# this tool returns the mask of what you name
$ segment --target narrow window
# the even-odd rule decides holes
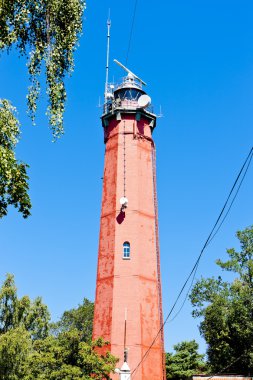
[[[126,259],[130,259],[130,243],[128,242],[124,242],[123,247],[123,258]]]

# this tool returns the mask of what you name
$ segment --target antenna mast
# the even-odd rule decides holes
[[[108,85],[109,67],[109,61],[110,43],[110,30],[111,26],[110,13],[110,8],[109,11],[107,23],[107,48],[106,65],[106,73],[105,88],[105,92],[104,94],[105,100],[106,102],[106,97],[108,90]]]
[[[127,355],[126,340],[127,320],[127,308],[125,308],[125,316],[124,331],[124,362],[127,362]]]

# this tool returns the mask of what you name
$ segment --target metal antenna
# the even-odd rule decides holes
[[[127,68],[121,63],[118,60],[114,59],[114,62],[120,66],[122,68],[129,74],[131,75],[140,82],[144,85],[148,85],[140,78]]]
[[[161,104],[160,107],[160,111],[158,115],[156,116],[160,118],[163,117],[162,108]]]
[[[124,332],[124,362],[127,362],[128,358],[128,351],[126,347],[126,342],[127,326],[127,308],[125,308],[125,317]]]
[[[101,102],[101,97],[99,95],[99,99],[97,107],[100,108],[102,107]]]
[[[110,8],[108,13],[107,28],[107,47],[106,64],[106,72],[105,89],[105,94],[104,92],[105,102],[106,100],[106,96],[108,89],[108,85],[109,67],[109,62],[110,44],[110,30],[111,26],[110,13]]]

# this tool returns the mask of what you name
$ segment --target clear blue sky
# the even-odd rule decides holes
[[[252,144],[253,106],[253,26],[252,22],[253,4],[250,0],[161,1],[139,0],[138,3],[128,66],[148,83],[147,91],[152,98],[156,111],[162,106],[164,117],[159,119],[154,135],[157,147],[157,165],[160,233],[164,314],[167,314],[194,262],[221,208],[235,178]],[[27,294],[33,297],[41,294],[55,321],[64,310],[77,306],[84,297],[94,300],[103,167],[104,146],[100,119],[101,110],[97,107],[99,96],[103,96],[105,72],[106,34],[106,18],[110,7],[112,23],[111,56],[125,63],[134,5],[134,1],[94,0],[88,2],[85,16],[84,33],[75,56],[76,66],[72,78],[67,79],[68,99],[65,120],[66,133],[60,141],[52,144],[45,114],[45,93],[40,103],[36,127],[32,126],[25,113],[28,79],[24,60],[18,58],[15,53],[0,56],[0,97],[11,99],[18,109],[22,127],[22,138],[17,150],[17,156],[30,164],[30,193],[33,205],[32,216],[26,221],[14,210],[10,209],[9,215],[0,222],[1,253],[0,280],[9,272],[14,274],[20,295]],[[225,249],[237,245],[235,231],[253,224],[253,168],[251,167],[234,206],[225,224],[206,252],[199,267],[198,276],[212,276],[218,273],[214,262],[218,257],[225,258]],[[180,315],[165,328],[166,350],[181,340],[197,339],[203,352],[205,347],[197,328],[198,322],[191,317],[191,307],[188,301]],[[111,63],[110,77],[117,80],[123,75],[122,70]]]

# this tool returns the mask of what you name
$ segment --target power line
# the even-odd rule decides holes
[[[242,174],[245,167],[246,167],[245,171],[242,177],[234,196],[230,204],[226,213],[220,222],[220,223],[217,228],[217,229],[210,238],[206,245],[206,247],[208,246],[217,234],[227,217],[231,209],[238,194],[245,177],[247,173],[253,157],[253,148],[252,148],[244,163],[241,170],[240,171],[234,184],[236,185],[237,182]],[[198,262],[197,266],[194,272],[193,278],[184,300],[179,310],[176,314],[169,322],[170,322],[174,321],[181,311],[188,297],[194,281],[196,276],[196,273],[198,268],[199,262]],[[232,196],[232,192],[229,193],[228,200]],[[234,190],[236,186],[233,186],[232,190]],[[226,205],[229,203],[227,202],[224,204]],[[224,210],[225,212],[225,208],[223,208]]]
[[[191,288],[196,275],[197,269],[201,258],[206,248],[211,241],[220,229],[228,214],[240,189],[249,168],[253,155],[253,147],[251,147],[250,151],[245,160],[237,176],[221,211],[208,237],[205,242],[203,247],[190,273],[184,283],[174,303],[165,320],[163,324],[156,335],[151,344],[143,356],[141,360],[135,368],[132,373],[133,376],[147,356],[170,317],[176,306],[191,277],[193,276],[190,287],[187,293],[187,297]],[[233,198],[228,210],[225,215],[223,219],[222,218],[223,215],[236,186],[242,176],[242,178],[238,188],[234,197]],[[184,304],[183,304],[179,311],[180,312]],[[246,166],[245,173],[244,170]],[[243,176],[242,175],[243,171],[244,172]],[[215,234],[214,233],[217,226]]]
[[[216,231],[209,241],[208,244],[212,241],[220,229],[224,222],[231,209],[234,202],[240,189],[245,177],[247,173],[253,157],[253,154],[252,147],[251,151],[251,155],[249,155],[248,163],[247,165],[241,181],[232,200],[230,205],[225,215],[221,221],[219,226],[218,227]]]
[[[133,13],[131,26],[129,39],[127,52],[126,57],[125,65],[126,64],[127,66],[129,55],[132,39],[133,32],[135,20],[136,13],[138,0],[135,0],[134,9]]]

